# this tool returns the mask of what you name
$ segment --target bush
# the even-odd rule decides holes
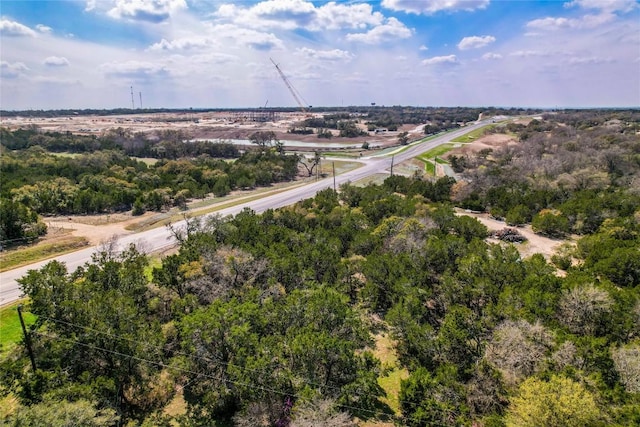
[[[569,223],[567,218],[560,212],[556,210],[544,209],[534,216],[532,222],[532,228],[534,232],[554,238],[559,238],[564,237],[569,230]]]

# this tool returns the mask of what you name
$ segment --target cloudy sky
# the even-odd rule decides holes
[[[119,0],[53,1],[3,0],[0,9],[0,109],[110,108],[131,106],[131,86],[134,93],[134,107],[151,108],[296,106],[270,59],[278,63],[306,104],[317,106],[368,105],[462,106],[603,107],[640,107],[640,2],[636,0],[581,0],[553,1],[501,0],[353,0],[349,1],[269,0]]]

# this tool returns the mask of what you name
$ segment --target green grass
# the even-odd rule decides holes
[[[375,337],[376,345],[373,351],[374,355],[379,359],[383,367],[388,373],[383,376],[378,378],[378,384],[382,387],[385,392],[386,396],[380,399],[385,404],[398,416],[400,412],[399,394],[402,380],[408,378],[409,374],[406,368],[400,368],[395,346],[396,343],[386,334],[380,334]]]
[[[486,131],[492,129],[497,125],[491,124],[472,131],[468,133],[456,138],[451,141],[455,142],[464,143],[469,143],[474,141],[484,136]]]
[[[157,267],[161,267],[162,265],[162,261],[161,257],[157,256],[153,256],[149,257],[149,264],[145,267],[144,272],[144,274],[148,281],[151,282],[153,278],[153,269]]]
[[[401,386],[401,381],[409,377],[409,373],[407,369],[399,369],[397,367],[383,377],[378,378],[378,384],[382,387],[386,394],[386,396],[380,400],[389,406],[397,416],[401,414],[399,397]]]
[[[434,168],[435,170],[434,164],[430,161],[424,161],[424,163],[425,173],[428,175],[434,175]]]
[[[424,162],[425,172],[428,175],[434,175],[434,168],[433,159],[436,158],[436,162],[442,164],[447,164],[447,162],[440,157],[442,156],[451,150],[456,147],[456,144],[447,143],[434,148],[416,157],[420,160]]]
[[[23,335],[18,315],[17,308],[19,304],[16,303],[2,308],[0,308],[0,361],[8,354],[21,342]],[[35,322],[36,316],[31,313],[23,311],[23,316],[27,327]]]
[[[434,148],[423,153],[416,158],[418,158],[423,161],[431,161],[435,157],[441,156],[445,154],[455,148],[455,144],[447,143],[438,146]]]
[[[68,237],[52,243],[40,243],[33,246],[18,248],[11,250],[7,250],[0,254],[0,272],[25,265],[62,254],[72,252],[87,246],[88,242],[84,237]]]

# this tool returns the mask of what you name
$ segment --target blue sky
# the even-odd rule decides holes
[[[134,105],[152,108],[207,108],[277,106],[296,106],[269,58],[274,58],[307,103],[318,106],[369,105],[470,106],[599,107],[640,107],[640,2],[636,0],[501,1],[495,0],[410,0],[344,1],[270,0],[256,1],[178,0],[4,1],[0,5],[0,109],[106,108],[131,107],[131,86],[135,94]]]

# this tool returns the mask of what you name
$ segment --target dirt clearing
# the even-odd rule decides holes
[[[461,215],[465,215],[473,217],[477,219],[488,228],[490,232],[500,230],[506,228],[516,228],[521,234],[527,238],[526,242],[515,245],[523,258],[528,257],[536,253],[540,253],[547,259],[554,255],[563,244],[573,240],[560,240],[552,239],[536,234],[531,230],[531,226],[527,225],[522,227],[510,227],[504,221],[500,221],[492,218],[486,213],[475,213],[466,211],[462,209],[456,209],[456,214]],[[488,239],[494,243],[499,243],[498,239]]]

